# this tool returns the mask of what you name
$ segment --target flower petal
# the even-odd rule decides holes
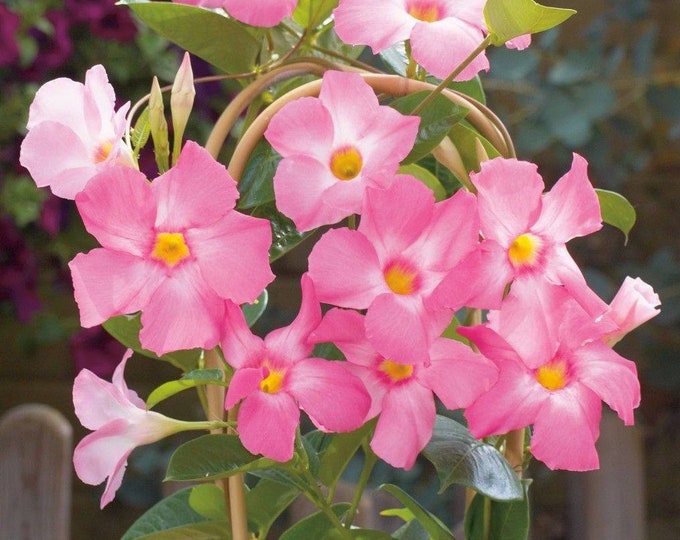
[[[245,317],[240,307],[228,301],[225,304],[226,313],[223,323],[223,329],[221,341],[221,346],[226,362],[237,369],[245,366],[258,365],[261,358],[265,356],[266,352],[263,340],[260,337],[253,335],[246,322]]]

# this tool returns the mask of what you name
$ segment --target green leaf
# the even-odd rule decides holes
[[[265,288],[263,291],[253,303],[249,304],[243,304],[241,307],[247,323],[249,327],[252,327],[255,323],[265,311],[268,303],[268,293]]]
[[[232,538],[231,531],[226,522],[207,522],[193,525],[187,525],[147,535],[139,538],[141,540],[229,540]]]
[[[505,502],[491,500],[479,494],[475,495],[466,513],[465,524],[465,532],[467,540],[524,540],[528,539],[530,521],[529,510],[528,487],[531,482],[526,479],[523,483],[524,496],[522,500]],[[488,536],[485,532],[485,527],[488,527]]]
[[[213,521],[217,521],[224,520],[227,513],[225,498],[224,493],[215,483],[203,483],[192,488],[189,497],[189,504],[193,510],[208,520]]]
[[[392,537],[399,540],[430,540],[430,537],[427,532],[417,520],[413,520],[406,523],[392,534]]]
[[[453,484],[462,484],[496,500],[520,500],[523,494],[521,484],[513,469],[499,451],[492,446],[475,439],[465,426],[449,418],[437,415],[432,438],[423,451],[423,455],[434,464],[441,483],[440,493]]]
[[[279,464],[269,459],[252,455],[245,449],[236,435],[222,434],[211,434],[202,436],[183,444],[177,448],[171,457],[166,476],[166,480],[184,481],[201,481],[226,477],[240,473],[274,466]]]
[[[285,484],[263,478],[250,490],[246,494],[246,504],[248,515],[248,520],[251,525],[258,533],[258,538],[265,538],[269,530],[275,521],[300,494],[300,489],[292,484]]]
[[[149,108],[145,107],[137,120],[131,133],[131,143],[135,155],[138,155],[140,150],[145,146],[149,138],[151,132],[151,128],[149,120]]]
[[[418,114],[421,118],[418,134],[412,150],[402,163],[407,164],[415,162],[429,154],[442,140],[448,134],[452,127],[466,116],[468,111],[440,94],[434,99]],[[408,115],[431,93],[427,91],[422,91],[392,101],[391,106],[403,114]]]
[[[304,540],[317,539],[321,540],[326,538],[329,532],[336,528],[324,512],[319,511],[299,521],[280,536],[280,540]],[[348,503],[341,503],[332,505],[331,509],[335,514],[339,518],[352,506]]]
[[[454,126],[450,132],[449,136],[461,155],[463,163],[467,171],[479,171],[479,160],[477,155],[476,140],[480,141],[490,159],[500,156],[499,151],[485,138],[466,122],[460,122]]]
[[[313,28],[322,23],[325,19],[329,17],[332,11],[338,5],[338,0],[299,0],[298,4],[294,11],[292,16],[295,21],[304,28]]]
[[[274,201],[273,178],[281,157],[264,138],[255,147],[248,161],[238,184],[240,196],[237,205],[239,209],[248,209]]]
[[[386,491],[391,494],[401,502],[406,508],[410,510],[418,521],[427,532],[432,540],[453,540],[454,538],[450,530],[436,516],[425,509],[405,492],[395,485],[387,484],[379,486],[378,490]]]
[[[189,501],[192,488],[187,488],[177,492],[162,500],[147,511],[138,519],[134,523],[123,536],[121,540],[135,540],[146,536],[153,533],[186,525],[204,522],[205,518],[191,508]]]
[[[636,219],[636,213],[634,208],[626,198],[615,192],[599,189],[595,189],[599,200],[601,210],[602,218],[604,222],[617,228],[622,231],[625,237],[625,244],[628,240],[628,234],[635,223]]]
[[[311,235],[315,231],[310,231],[303,233],[299,232],[292,221],[277,210],[274,203],[269,203],[256,208],[250,213],[254,217],[261,217],[269,220],[272,230],[272,244],[270,248],[269,256],[271,262],[281,257],[294,248]]]
[[[128,5],[139,18],[153,31],[227,73],[240,73],[253,71],[260,48],[260,44],[242,24],[215,11],[184,4],[165,2],[151,2],[140,0],[121,0],[121,4]]]
[[[123,315],[114,317],[104,322],[103,327],[116,339],[125,346],[147,357],[166,361],[177,367],[186,373],[196,368],[202,353],[202,349],[193,349],[174,352],[159,356],[152,352],[142,348],[139,338],[139,333],[141,329],[140,313],[132,315]]]
[[[363,440],[371,434],[376,424],[377,420],[367,422],[367,423],[357,430],[347,433],[341,433],[332,435],[331,441],[320,454],[319,480],[328,487],[335,485],[352,457],[361,445]]]
[[[409,164],[400,166],[398,173],[403,174],[407,174],[416,178],[432,190],[435,196],[436,201],[443,201],[447,196],[446,190],[436,176],[426,169],[416,164]]]
[[[185,374],[180,380],[166,382],[152,391],[148,397],[146,403],[147,409],[150,409],[162,401],[184,390],[210,384],[226,385],[223,381],[223,372],[219,369],[198,369]]]
[[[541,32],[557,26],[575,14],[576,10],[543,6],[531,0],[488,0],[485,6],[484,13],[486,23],[493,45],[502,46],[508,41],[521,35]]]

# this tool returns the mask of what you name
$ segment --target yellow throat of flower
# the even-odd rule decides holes
[[[520,267],[533,266],[538,261],[541,245],[541,239],[535,235],[528,232],[517,237],[512,243],[508,249],[508,257],[511,263],[516,267]]]
[[[169,267],[173,267],[183,260],[190,256],[190,252],[182,233],[174,233],[162,232],[157,234],[155,243],[151,254],[152,258],[162,261]]]
[[[536,380],[545,388],[551,391],[559,390],[565,387],[568,381],[567,364],[563,361],[558,361],[552,361],[538,368],[535,373]]]
[[[413,374],[414,369],[413,365],[397,363],[390,360],[383,360],[378,368],[389,377],[394,382],[398,382],[410,378]]]
[[[334,151],[331,157],[330,164],[331,171],[336,178],[343,181],[348,181],[353,179],[358,176],[361,171],[363,164],[363,160],[361,155],[357,149],[351,146],[347,146]]]
[[[407,295],[411,294],[416,290],[418,283],[418,272],[408,264],[401,262],[395,262],[387,266],[384,271],[384,279],[389,288],[395,293],[401,295]]]
[[[408,13],[413,17],[424,22],[435,22],[441,19],[442,16],[439,5],[434,1],[420,1],[416,0],[411,2],[408,8]]]
[[[272,394],[276,393],[281,389],[284,380],[285,372],[280,370],[269,370],[267,376],[259,382],[259,386],[262,391],[266,393]]]

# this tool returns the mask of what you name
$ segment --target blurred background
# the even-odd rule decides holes
[[[504,120],[514,138],[520,158],[536,162],[548,186],[569,168],[572,151],[584,155],[590,163],[590,176],[594,186],[620,192],[635,206],[638,220],[626,246],[622,233],[608,226],[591,237],[569,244],[592,286],[608,302],[625,276],[639,276],[654,286],[662,300],[662,314],[617,344],[618,353],[637,362],[643,390],[635,431],[643,456],[645,530],[649,540],[680,539],[680,378],[680,68],[680,3],[676,0],[556,0],[543,3],[577,9],[579,14],[557,29],[534,37],[532,48],[522,52],[500,49],[490,52],[492,70],[482,77],[489,105]],[[121,101],[135,101],[147,93],[153,74],[166,84],[172,81],[182,53],[135,22],[126,7],[114,7],[114,0],[3,0],[0,4],[0,402],[0,415],[15,405],[28,401],[46,403],[58,409],[73,423],[76,442],[86,434],[74,418],[70,393],[73,377],[83,366],[108,379],[124,350],[100,328],[81,330],[66,264],[78,252],[94,247],[70,201],[57,199],[46,190],[39,190],[17,161],[29,105],[39,85],[62,75],[82,82],[86,69],[102,62]],[[178,438],[134,451],[119,497],[101,513],[98,508],[99,490],[73,480],[72,539],[118,539],[135,519],[162,496],[161,482],[169,456]],[[579,510],[573,499],[574,475],[532,467],[533,539],[577,539]],[[295,252],[276,263],[279,279],[270,291],[271,307],[262,323],[263,328],[286,323],[297,310],[297,282],[306,254]],[[437,498],[436,477],[421,464],[407,473],[378,469],[373,482],[399,481],[443,516],[451,513],[457,498]],[[227,102],[229,90],[218,83],[199,86],[189,137],[204,142],[211,124]],[[143,398],[158,384],[177,375],[172,366],[140,357],[129,365],[129,383]],[[188,398],[169,401],[162,411],[185,419],[195,415],[197,404]],[[193,58],[194,76],[210,74],[210,68]],[[621,464],[619,474],[628,475],[634,464]]]

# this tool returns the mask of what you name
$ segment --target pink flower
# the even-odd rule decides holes
[[[142,311],[140,339],[144,347],[159,354],[174,350],[197,347],[212,348],[217,344],[226,311],[225,303],[251,303],[273,278],[268,262],[271,233],[268,221],[243,215],[233,210],[238,193],[235,183],[223,166],[215,161],[203,148],[190,141],[185,144],[176,166],[149,184],[141,173],[131,168],[110,168],[96,176],[75,199],[87,230],[104,246],[76,256],[70,265],[82,326],[89,327],[102,323],[112,316]]]
[[[251,333],[240,310],[233,305],[229,306],[222,346],[226,361],[236,368],[226,395],[225,408],[230,409],[243,399],[238,412],[238,430],[242,443],[250,452],[283,462],[293,458],[295,433],[299,423],[299,409],[304,410],[312,421],[320,430],[330,432],[345,432],[355,430],[363,424],[370,405],[370,399],[361,381],[347,370],[345,363],[310,357],[314,346],[307,339],[321,320],[321,313],[311,280],[305,274],[302,279],[302,303],[299,314],[289,326],[272,331],[263,340]]]
[[[410,40],[413,58],[430,73],[442,79],[446,77],[471,54],[484,38],[485,28],[483,12],[485,0],[341,0],[335,11],[335,29],[342,40],[352,45],[368,45],[376,54],[399,42]],[[480,54],[458,75],[457,80],[469,80],[482,70],[488,70],[489,64],[485,54]]]
[[[137,447],[157,441],[171,434],[187,429],[189,423],[175,420],[158,413],[146,410],[145,404],[134,391],[128,389],[123,375],[126,363],[132,354],[132,350],[128,350],[113,374],[112,382],[104,381],[87,369],[81,370],[74,380],[73,399],[76,415],[83,426],[94,431],[81,440],[74,451],[73,461],[76,473],[83,482],[92,485],[100,484],[108,478],[100,503],[101,509],[114,498],[116,490],[120,487],[130,453]]]
[[[430,440],[436,415],[433,393],[451,410],[468,406],[482,393],[488,390],[497,378],[497,369],[493,364],[461,343],[450,339],[436,338],[427,352],[428,360],[427,364],[416,362],[396,362],[381,355],[375,348],[372,340],[367,337],[364,317],[356,312],[334,308],[326,314],[321,324],[313,333],[312,339],[317,342],[333,342],[345,355],[354,373],[362,379],[372,398],[372,404],[368,419],[380,414],[370,446],[378,456],[395,467],[411,469],[418,454]]]
[[[221,7],[231,16],[240,21],[253,26],[264,27],[272,27],[277,25],[285,18],[291,16],[297,4],[297,0],[259,0],[255,1],[237,0],[173,0],[174,2],[199,6],[207,8],[217,8]]]
[[[565,245],[568,240],[597,231],[602,225],[598,198],[587,176],[587,161],[574,153],[572,168],[555,185],[550,192],[543,194],[544,184],[534,164],[513,159],[496,158],[482,163],[481,171],[470,175],[477,189],[481,231],[484,241],[467,262],[475,269],[473,273],[477,278],[472,283],[466,281],[467,275],[455,271],[446,278],[434,295],[439,305],[449,306],[467,305],[484,308],[498,308],[507,285],[511,282],[516,295],[553,285],[563,286],[593,316],[601,316],[609,307],[587,286],[581,271],[569,254]]]
[[[605,316],[615,322],[618,327],[616,331],[606,336],[605,341],[610,345],[614,345],[629,332],[657,315],[660,311],[659,306],[661,302],[658,295],[654,291],[652,287],[639,278],[626,277],[619,290],[610,304],[610,309]]]
[[[607,319],[597,323],[560,287],[552,286],[549,295],[508,295],[500,311],[491,312],[489,324],[457,329],[459,333],[470,339],[483,355],[495,362],[500,371],[498,382],[465,411],[471,433],[477,437],[483,437],[533,425],[533,433],[530,446],[532,454],[552,469],[589,470],[599,466],[595,443],[598,437],[602,400],[615,410],[627,426],[634,423],[633,411],[640,403],[640,390],[635,364],[623,358],[600,340],[615,326]]]
[[[55,79],[43,85],[36,94],[29,111],[28,133],[21,146],[20,162],[30,173],[39,187],[49,186],[54,194],[63,198],[74,199],[92,177],[112,164],[135,167],[130,150],[122,140],[129,102],[115,112],[115,95],[102,65],[96,65],[87,71],[84,85],[66,78]]]
[[[283,156],[274,178],[274,187],[278,209],[293,220],[299,230],[309,230],[321,225],[335,223],[349,215],[360,212],[367,186],[386,187],[394,176],[401,160],[405,158],[413,147],[419,124],[419,117],[404,116],[392,108],[380,105],[371,87],[357,74],[328,71],[324,75],[319,98],[302,98],[286,105],[273,117],[265,134],[274,149]]]
[[[436,204],[431,190],[411,177],[403,177],[394,181],[386,190],[368,188],[359,230],[335,229],[324,234],[314,247],[309,258],[309,273],[315,284],[320,301],[342,307],[367,310],[366,329],[368,337],[382,336],[373,343],[382,355],[397,361],[425,362],[434,329],[443,321],[444,327],[452,319],[450,310],[427,310],[425,305],[445,275],[460,264],[461,260],[476,247],[479,229],[475,197],[461,190],[451,198]]]

